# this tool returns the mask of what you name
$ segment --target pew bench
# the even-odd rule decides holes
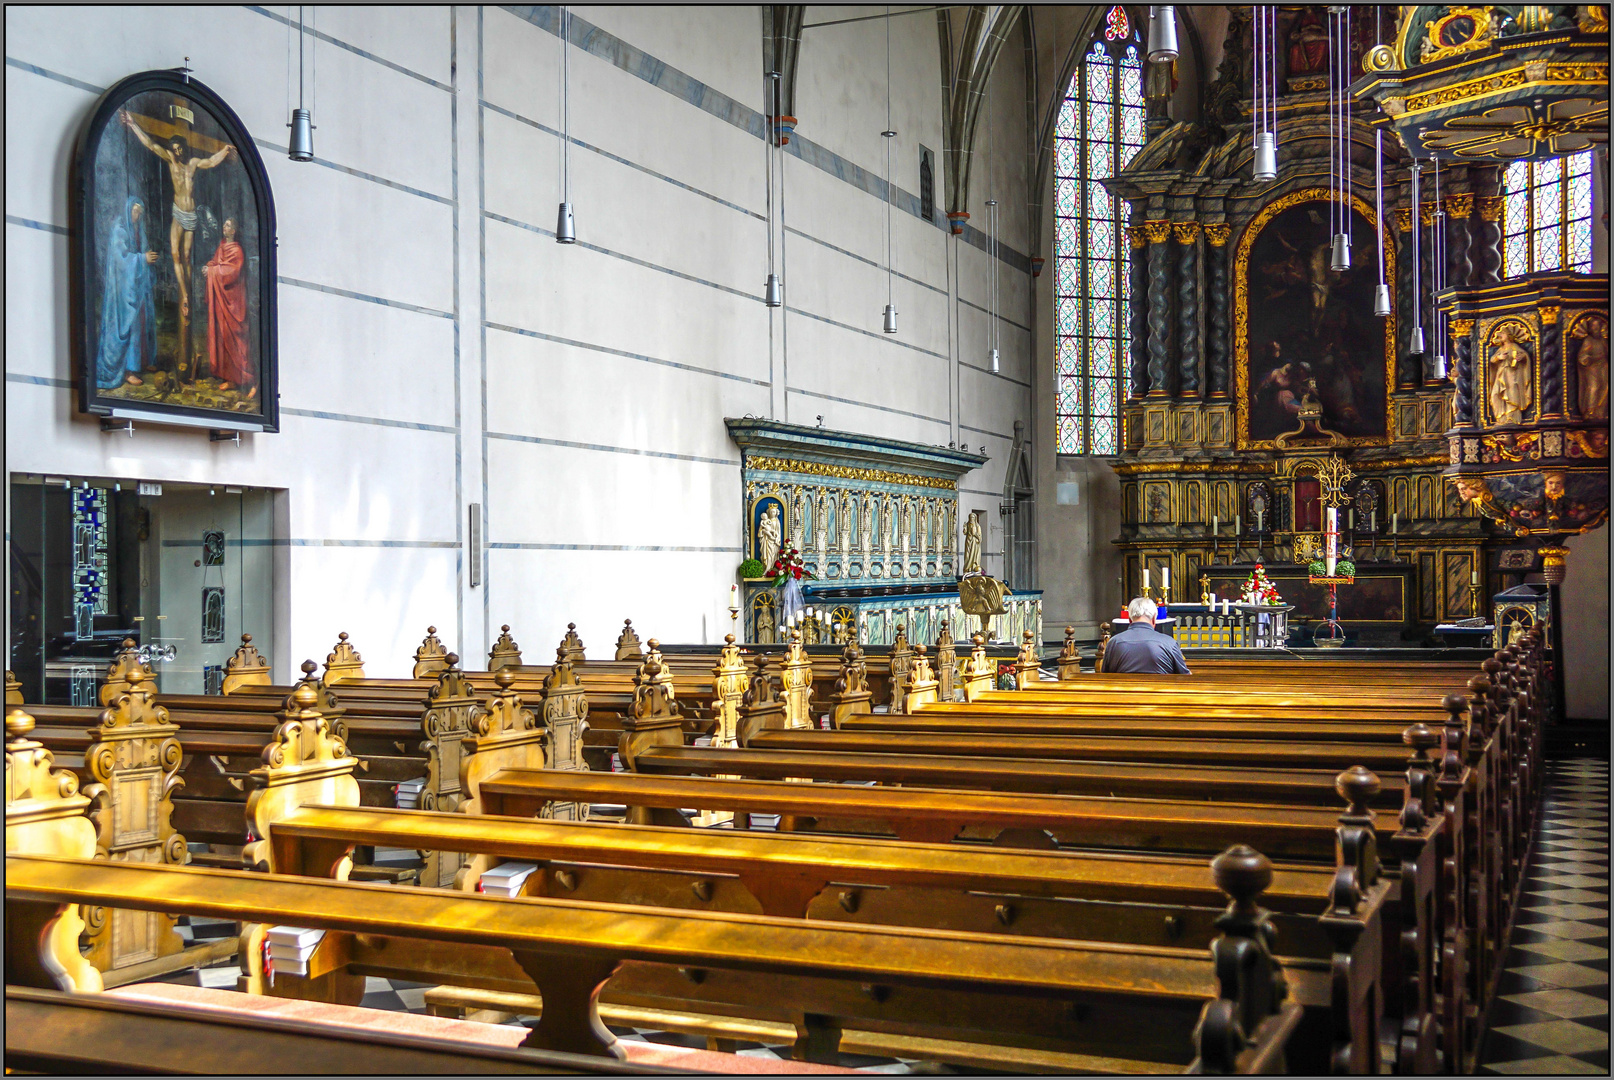
[[[499,898],[312,879],[9,854],[6,861],[7,983],[50,989],[63,969],[39,943],[67,906],[87,903],[325,929],[303,984],[307,999],[341,1001],[362,989],[366,972],[414,979],[472,969],[484,987],[541,994],[544,1013],[522,1046],[621,1059],[624,1052],[599,1017],[596,998],[608,982],[628,1001],[679,1002],[696,985],[705,1001],[726,999],[740,1009],[762,1002],[789,1002],[811,1033],[809,1051],[832,1048],[842,1027],[866,1024],[887,1030],[1122,1057],[1142,1046],[1180,1069],[1200,1062],[1193,1042],[1198,1020],[1205,1063],[1245,1071],[1283,1071],[1283,1054],[1302,1012],[1274,991],[1281,969],[1262,950],[1266,932],[1253,901],[1272,876],[1261,857],[1245,849],[1226,853],[1217,876],[1250,926],[1235,926],[1218,949],[1235,949],[1256,967],[1218,983],[1212,961],[1203,952],[698,912],[678,912],[548,899]],[[1223,1046],[1242,1020],[1251,1042]]]

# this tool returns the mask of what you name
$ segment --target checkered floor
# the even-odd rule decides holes
[[[1540,826],[1498,992],[1482,1054],[1481,1073],[1509,1075],[1609,1074],[1610,993],[1609,988],[1608,850],[1609,762],[1593,758],[1549,762]]]

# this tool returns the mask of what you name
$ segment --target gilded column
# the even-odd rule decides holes
[[[1200,228],[1198,221],[1173,222],[1173,234],[1180,249],[1177,284],[1179,349],[1178,358],[1178,398],[1198,398],[1200,389],[1199,366],[1199,322],[1198,239]]]
[[[1167,244],[1171,234],[1171,223],[1167,221],[1146,221],[1144,227],[1148,244],[1147,261],[1148,285],[1148,375],[1150,396],[1165,396],[1171,393],[1170,379],[1171,341],[1170,299],[1171,269]]]
[[[1455,376],[1454,427],[1466,427],[1474,425],[1472,342],[1473,320],[1453,319],[1449,325],[1454,356]]]
[[[1146,395],[1149,389],[1147,314],[1148,270],[1146,260],[1141,253],[1145,245],[1145,231],[1143,225],[1130,225],[1125,229],[1129,246],[1128,271],[1128,312],[1127,325],[1129,356],[1129,397],[1140,398]]]
[[[1209,304],[1206,349],[1208,394],[1211,399],[1226,398],[1229,392],[1230,358],[1229,325],[1230,295],[1228,275],[1228,250],[1226,246],[1231,234],[1231,226],[1225,223],[1210,223],[1203,226],[1206,242],[1206,273]]]
[[[1479,197],[1475,200],[1479,218],[1471,232],[1471,257],[1475,267],[1475,277],[1472,284],[1483,285],[1500,283],[1502,276],[1502,238],[1501,219],[1504,207],[1504,198],[1499,195]]]
[[[1541,418],[1564,416],[1562,325],[1559,306],[1541,306],[1539,310],[1541,329],[1539,352]]]
[[[1412,211],[1408,209],[1397,209],[1394,214],[1397,228],[1398,256],[1396,261],[1397,281],[1397,388],[1404,389],[1416,387],[1420,381],[1417,359],[1412,355],[1410,348],[1413,302],[1411,242],[1412,232]]]
[[[1470,285],[1474,269],[1470,251],[1470,227],[1469,220],[1474,210],[1474,197],[1472,193],[1459,193],[1448,196],[1445,200],[1448,251],[1447,284],[1454,287],[1466,287]]]

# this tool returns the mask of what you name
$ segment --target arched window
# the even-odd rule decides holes
[[[1072,77],[1058,120],[1055,137],[1056,450],[1063,454],[1113,454],[1117,452],[1123,359],[1126,354],[1128,246],[1124,239],[1125,201],[1112,197],[1099,181],[1113,176],[1131,160],[1144,142],[1142,42],[1124,7],[1113,6]]]
[[[1559,270],[1584,273],[1591,272],[1592,162],[1594,152],[1589,150],[1571,156],[1510,164],[1504,175],[1504,277],[1511,278],[1537,272]]]

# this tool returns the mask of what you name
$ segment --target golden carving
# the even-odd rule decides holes
[[[1203,226],[1204,233],[1208,243],[1214,247],[1223,247],[1230,238],[1231,232],[1231,226],[1226,223],[1208,223]]]
[[[522,662],[520,648],[511,636],[509,624],[501,625],[501,634],[490,651],[487,670],[494,672],[508,666],[519,666]]]
[[[1501,196],[1485,196],[1477,198],[1477,208],[1482,221],[1494,223],[1500,220],[1505,207],[1505,199]]]
[[[1430,63],[1483,48],[1491,42],[1493,33],[1491,7],[1451,6],[1446,14],[1425,24],[1426,34],[1420,50],[1419,63]],[[1442,31],[1458,19],[1472,20],[1473,33],[1462,42],[1450,45],[1439,45]]]
[[[638,660],[642,658],[643,651],[641,642],[633,628],[630,619],[625,619],[624,627],[616,643],[615,660]]]
[[[252,788],[247,801],[246,818],[249,841],[242,853],[243,865],[276,871],[271,841],[274,823],[302,805],[359,806],[359,785],[352,775],[357,763],[317,709],[318,695],[311,683],[303,682],[292,693],[282,717],[262,755],[263,765],[250,773]],[[331,877],[345,881],[352,861],[344,857]]]
[[[1027,689],[1040,679],[1040,659],[1037,646],[1034,640],[1034,632],[1028,629],[1023,632],[1021,646],[1017,653],[1015,664],[1016,689]]]
[[[1255,240],[1266,223],[1289,207],[1309,202],[1333,202],[1335,197],[1325,188],[1308,188],[1291,192],[1270,202],[1259,211],[1243,232],[1237,250],[1234,272],[1234,353],[1236,380],[1237,443],[1240,449],[1263,449],[1274,444],[1250,440],[1248,406],[1249,382],[1249,306],[1248,281],[1250,253]],[[1384,360],[1386,389],[1395,387],[1396,318],[1392,315],[1384,319]],[[1385,394],[1385,437],[1346,440],[1348,444],[1358,446],[1387,445],[1393,426],[1393,394]],[[1371,227],[1377,227],[1373,209],[1365,200],[1353,194],[1350,201],[1351,207],[1361,214]],[[1395,280],[1395,246],[1387,241],[1384,249],[1387,280]]]
[[[1153,244],[1166,242],[1170,238],[1172,222],[1164,220],[1149,220],[1144,223],[1145,236],[1148,242]]]
[[[1143,248],[1145,245],[1145,235],[1143,226],[1139,225],[1134,225],[1125,227],[1125,232],[1128,238],[1129,246],[1134,250]]]
[[[331,653],[327,656],[324,682],[327,687],[346,680],[362,680],[365,676],[362,659],[349,641],[349,635],[345,632],[339,632],[338,642]]]
[[[1475,197],[1472,193],[1457,193],[1448,196],[1445,200],[1445,205],[1448,216],[1457,220],[1467,219],[1473,212]]]
[[[1608,34],[1610,30],[1607,5],[1580,5],[1577,10],[1577,19],[1579,28],[1583,33],[1592,34]]]
[[[587,729],[588,703],[586,693],[563,649],[557,649],[556,661],[543,683],[542,723],[548,735],[546,767],[566,771],[590,771],[582,753],[583,737]],[[589,803],[551,801],[544,805],[537,816],[547,819],[583,821],[589,818]]]
[[[944,478],[893,472],[879,469],[834,465],[819,462],[752,456],[747,456],[746,463],[749,469],[826,476],[842,479],[943,489],[956,491],[956,481]]]
[[[5,673],[5,699],[6,705],[23,705],[23,700],[20,681],[16,677],[13,671],[7,669]]]
[[[1326,505],[1338,507],[1346,505],[1349,500],[1344,491],[1345,485],[1355,478],[1355,473],[1343,459],[1336,456],[1330,456],[1317,467],[1316,474],[1322,488],[1322,500]]]
[[[54,755],[40,743],[29,738],[36,725],[35,718],[18,707],[7,711],[6,734],[5,849],[8,855],[43,855],[92,860],[97,856],[96,831],[86,813],[91,800],[78,792],[78,780],[71,770],[54,768]],[[38,944],[59,990],[97,993],[104,988],[100,972],[79,953],[79,937],[85,926],[79,905],[70,905],[46,928]],[[23,942],[9,943],[15,951]],[[8,953],[8,969],[15,953]],[[8,934],[13,929],[8,915]]]
[[[1393,67],[1395,60],[1393,51],[1388,45],[1380,44],[1368,50],[1363,62],[1365,71],[1372,72],[1387,70]]]
[[[985,648],[985,636],[981,632],[972,636],[973,647],[970,655],[964,662],[961,673],[961,683],[965,702],[973,702],[992,689],[996,678],[996,662],[987,655]]]
[[[1499,91],[1524,86],[1527,80],[1525,71],[1522,67],[1411,96],[1406,100],[1407,113],[1415,113],[1450,103],[1466,101]]]
[[[437,636],[435,626],[429,626],[427,635],[414,655],[415,663],[412,674],[413,678],[429,678],[441,672],[448,666],[446,660],[448,653],[445,646]]]
[[[1560,311],[1559,306],[1543,306],[1538,309],[1539,313],[1540,322],[1545,325],[1552,325],[1557,323]]]
[[[915,643],[913,661],[905,681],[902,712],[910,715],[929,705],[934,705],[938,699],[938,685],[930,663],[925,656],[926,648],[923,643]]]
[[[1420,212],[1420,217],[1423,225],[1427,227],[1433,225],[1437,219],[1437,214],[1440,206],[1432,201],[1432,202],[1421,207]]]
[[[1470,334],[1474,325],[1474,320],[1470,319],[1452,319],[1449,325],[1450,332],[1457,337],[1463,337]]]
[[[1081,674],[1080,657],[1075,641],[1075,632],[1073,627],[1067,626],[1064,633],[1064,641],[1058,659],[1058,679],[1062,682],[1079,678]]]
[[[1199,222],[1195,221],[1172,222],[1173,235],[1179,244],[1186,245],[1194,243],[1198,236],[1201,227]]]
[[[1412,227],[1412,212],[1410,208],[1403,208],[1394,210],[1398,230],[1402,232],[1410,232]]]
[[[585,663],[585,646],[576,632],[575,623],[568,623],[567,630],[560,645],[565,652],[568,660],[575,664]],[[667,676],[670,680],[670,672]],[[652,647],[656,643],[652,642]]]
[[[249,685],[271,685],[269,664],[252,644],[252,634],[242,634],[240,648],[227,660],[220,693],[229,694],[239,687]]]
[[[148,676],[152,675],[152,669],[141,661],[137,644],[133,638],[125,638],[109,669],[99,693],[100,704],[104,707],[110,707],[116,700],[117,696],[128,689],[130,672],[141,670]]]
[[[540,769],[548,767],[546,745],[548,732],[540,725],[532,712],[522,705],[519,695],[513,688],[517,674],[508,667],[495,671],[497,689],[476,721],[474,731],[463,740],[464,752],[460,762],[459,784],[463,796],[457,810],[467,814],[481,814],[480,783],[499,772],[513,768]],[[461,856],[463,863],[456,872],[454,888],[473,893],[482,874],[501,861],[499,857],[486,855]]]

